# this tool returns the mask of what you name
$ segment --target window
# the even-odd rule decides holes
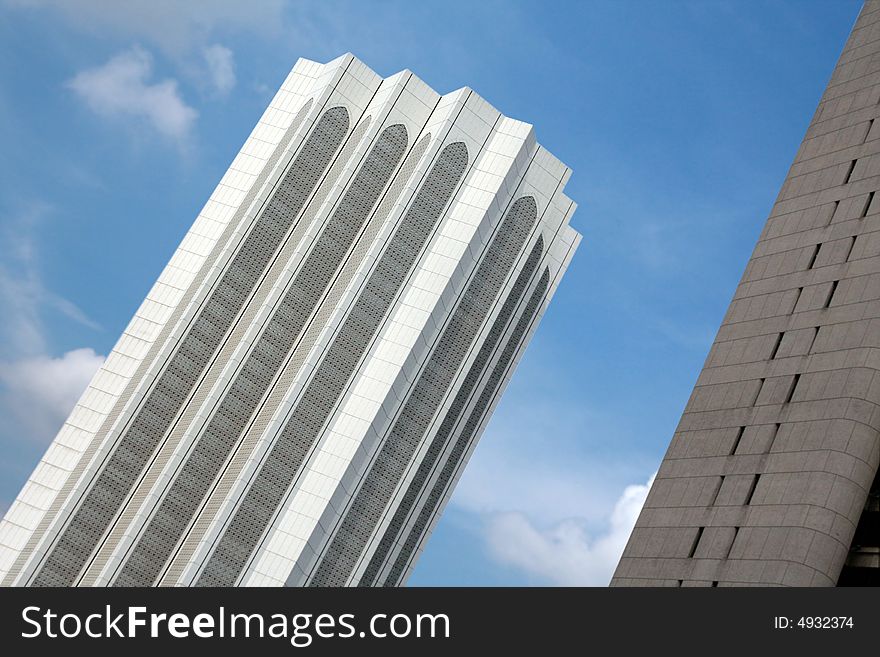
[[[745,506],[750,505],[752,499],[755,491],[760,474],[755,474],[750,484],[744,503]]]
[[[738,430],[737,434],[730,451],[730,455],[735,454],[739,445],[745,429],[745,426],[741,426]]]
[[[814,245],[815,246],[806,269],[808,270],[812,269],[816,261],[821,244]]]
[[[732,539],[728,547],[727,553],[725,557],[726,559],[729,558],[732,551],[733,546],[738,535],[739,527],[734,527],[734,531]]]
[[[860,218],[866,217],[869,212],[872,203],[874,198],[875,192],[873,191],[868,194],[868,195],[864,206],[861,213]]]
[[[794,302],[792,306],[792,313],[794,312],[796,308],[803,291],[803,287],[798,287]]]
[[[773,435],[770,441],[767,450],[768,454],[772,449],[781,427],[781,423],[776,423],[773,430]]]
[[[850,182],[857,160],[852,160],[848,168],[843,184],[847,184]]]
[[[856,238],[855,236],[852,236],[849,241],[849,243],[845,259],[844,257],[844,262],[848,262],[852,254]]]
[[[812,339],[811,337],[810,345],[806,353],[808,354],[812,353],[812,350],[819,331],[819,327],[814,327],[813,332]]]
[[[792,401],[794,394],[799,382],[801,375],[800,373],[796,373],[793,378],[791,385],[788,392],[784,403],[788,404]]]
[[[834,280],[830,288],[828,295],[824,304],[822,308],[829,308],[839,283],[839,280]]]
[[[831,211],[830,215],[829,215],[827,224],[826,225],[830,224],[833,220],[839,207],[840,201],[838,201],[840,200],[834,201]]]
[[[697,549],[705,528],[701,526],[698,529],[691,547],[688,554],[688,558],[693,558]]]
[[[755,397],[753,401],[752,405],[755,405],[760,397],[765,382],[765,378],[761,378],[757,390]]]
[[[721,475],[718,479],[718,481],[713,494],[711,502],[706,506],[714,506],[717,500],[718,495],[723,484],[725,479],[725,475]]]

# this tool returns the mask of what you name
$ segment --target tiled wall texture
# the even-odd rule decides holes
[[[880,96],[880,2],[871,0],[863,7],[740,282],[612,580],[616,586],[829,586],[877,581],[880,559],[877,470],[880,459],[880,197]]]
[[[467,87],[441,96],[407,70],[383,80],[350,54],[326,64],[298,61],[155,285],[0,524],[0,583],[7,586],[402,585],[405,581],[581,239],[568,224],[576,205],[563,192],[571,171],[535,142],[533,126],[505,117]]]

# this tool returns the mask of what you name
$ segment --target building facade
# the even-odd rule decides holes
[[[740,282],[612,580],[615,586],[819,586],[880,584],[880,287],[880,160],[880,2],[870,0],[862,9]]]
[[[536,143],[532,126],[504,116],[467,88],[440,96],[407,70],[383,80],[350,54],[325,64],[299,60],[0,525],[0,584],[10,586],[226,586],[329,585],[396,586],[405,582],[581,238],[568,224],[576,206],[562,192],[571,171]]]

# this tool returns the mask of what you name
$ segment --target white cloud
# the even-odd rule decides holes
[[[564,360],[552,344],[531,344],[449,502],[477,521],[493,561],[518,569],[537,583],[560,585],[607,585],[651,483],[634,486],[630,482],[644,480],[655,466],[652,461],[628,448],[633,427],[617,414],[592,408],[581,398],[575,372],[567,372],[557,364]]]
[[[4,308],[3,320],[0,324],[0,416],[4,420],[0,425],[0,436],[5,440],[26,440],[43,443],[52,437],[103,359],[91,349],[75,349],[55,358],[49,356],[48,340],[44,324],[44,314],[52,311],[83,325],[98,328],[76,305],[49,290],[44,283],[41,271],[38,234],[41,225],[52,212],[52,208],[44,203],[32,202],[16,213],[10,213],[3,217],[3,231],[0,237],[0,307]]]
[[[46,339],[43,324],[43,314],[47,311],[53,311],[80,324],[97,329],[97,325],[72,302],[54,293],[45,286],[41,272],[37,234],[40,225],[53,211],[52,207],[42,202],[31,202],[14,213],[7,213],[2,218],[3,231],[0,237],[0,304],[4,309],[3,320],[0,324],[0,354],[20,356],[30,356],[46,352]]]
[[[546,524],[577,516],[591,523],[601,523],[606,519],[624,485],[643,476],[652,466],[639,460],[622,458],[620,450],[610,448],[627,435],[626,423],[601,411],[590,409],[583,400],[571,394],[578,388],[555,363],[562,362],[551,353],[539,353],[541,345],[532,344],[462,476],[450,502],[466,511],[479,514],[519,511]]]
[[[608,584],[653,481],[653,477],[645,484],[627,486],[614,506],[603,532],[591,532],[582,521],[571,519],[560,522],[546,530],[538,527],[523,514],[516,512],[494,514],[487,519],[486,538],[492,556],[500,562],[519,569],[549,584],[568,586],[603,586]]]
[[[80,72],[66,84],[94,111],[101,116],[134,118],[145,121],[163,135],[179,140],[187,136],[197,116],[196,110],[186,104],[181,97],[176,80],[168,79],[153,83],[147,82],[152,75],[153,63],[152,56],[141,48],[135,47],[116,56],[102,66]]]
[[[14,415],[23,428],[28,432],[27,439],[43,442],[48,441],[69,413],[94,374],[103,362],[104,358],[88,347],[69,351],[57,358],[42,355],[6,363],[0,363],[0,383],[3,387],[3,405],[6,413]]]
[[[223,96],[227,95],[236,84],[236,78],[233,53],[229,48],[218,44],[215,44],[208,47],[203,50],[203,55],[208,68],[211,83],[217,93]]]

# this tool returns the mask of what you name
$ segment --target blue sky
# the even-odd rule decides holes
[[[417,585],[606,584],[746,262],[859,9],[857,0],[518,2],[234,2],[0,0],[0,308],[0,510],[9,505],[104,355],[108,352],[295,61],[300,56],[324,62],[350,50],[383,76],[408,67],[441,93],[469,85],[505,114],[535,124],[539,141],[575,171],[566,191],[580,206],[572,224],[585,236],[582,245],[409,583]]]

